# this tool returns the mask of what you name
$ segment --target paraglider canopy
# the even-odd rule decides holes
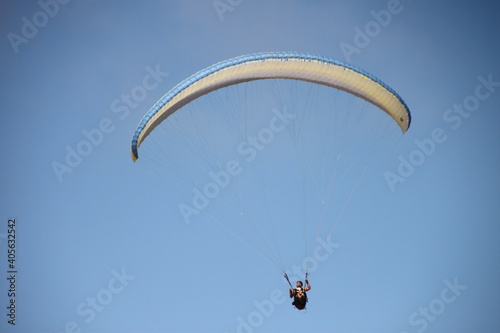
[[[218,89],[249,81],[267,79],[288,79],[306,81],[339,89],[361,98],[378,107],[392,117],[396,121],[403,133],[409,128],[411,120],[410,113],[407,106],[397,93],[387,85],[372,75],[356,67],[331,58],[304,53],[288,52],[271,52],[246,55],[230,59],[213,65],[191,76],[177,85],[159,100],[141,120],[133,137],[131,148],[132,157],[134,161],[139,157],[138,148],[151,131],[164,120],[180,108],[201,96]]]

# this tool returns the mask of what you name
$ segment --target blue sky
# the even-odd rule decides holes
[[[308,1],[221,0],[151,1],[4,1],[0,2],[1,55],[0,130],[4,150],[1,166],[0,272],[1,332],[497,332],[500,322],[497,313],[500,292],[498,204],[500,179],[496,174],[500,160],[499,147],[500,68],[498,64],[499,6],[489,1],[470,2],[410,0]],[[131,162],[129,147],[132,134],[143,115],[170,88],[193,73],[219,61],[247,53],[284,50],[320,54],[351,63],[377,76],[400,93],[413,113],[412,128],[367,172],[327,245],[318,253],[307,314],[294,311],[286,294],[288,286],[274,267],[205,215],[187,226],[177,210],[183,194],[190,193],[192,187],[166,186],[139,163]],[[7,239],[8,219],[16,219],[16,326],[8,324]],[[289,268],[305,260],[282,251]],[[295,248],[284,235],[278,234],[284,250]],[[417,161],[411,170],[400,166],[410,160]],[[87,155],[79,158],[70,153],[78,148]],[[216,198],[223,208],[228,193]],[[420,148],[431,139],[435,148]],[[387,182],[389,173],[398,181]],[[257,163],[267,163],[264,155]]]

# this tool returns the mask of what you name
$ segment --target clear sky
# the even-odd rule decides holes
[[[500,294],[499,189],[500,135],[496,128],[500,120],[499,5],[491,1],[369,0],[343,1],[307,0],[257,0],[109,1],[49,0],[31,1],[1,0],[0,138],[2,142],[0,220],[0,332],[322,332],[499,332],[500,321],[498,313]],[[161,183],[142,162],[132,163],[129,148],[132,135],[143,114],[169,89],[188,76],[212,64],[236,56],[263,51],[297,51],[323,55],[351,63],[381,78],[402,96],[413,114],[411,129],[367,171],[330,239],[326,231],[312,263],[310,300],[306,314],[293,309],[287,295],[288,286],[274,266],[209,218],[209,209],[188,226],[177,209],[193,188]],[[277,236],[287,271],[303,264],[305,258],[294,255],[295,240],[279,232]],[[10,219],[16,221],[15,268],[8,267],[8,236]],[[274,200],[281,211],[291,210],[279,221],[288,220],[295,205]],[[229,191],[213,199],[222,207],[232,199]],[[9,303],[15,300],[15,325],[9,324]],[[255,159],[263,166],[270,156]]]

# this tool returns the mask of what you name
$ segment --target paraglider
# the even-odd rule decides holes
[[[160,99],[142,118],[132,138],[131,153],[134,162],[138,160],[140,147],[150,135],[154,136],[160,124],[171,120],[164,132],[169,136],[151,147],[164,160],[156,164],[165,165],[193,188],[182,193],[185,197],[194,194],[191,207],[180,203],[181,214],[189,208],[189,217],[197,216],[204,212],[208,218],[219,224],[279,269],[290,285],[290,297],[294,299],[293,305],[299,310],[306,309],[307,293],[311,288],[306,273],[305,286],[298,280],[294,289],[287,276],[277,235],[281,235],[285,244],[296,237],[298,227],[305,240],[304,248],[312,249],[302,257],[305,273],[314,270],[314,260],[322,251],[315,246],[322,243],[321,235],[330,236],[343,213],[362,176],[352,177],[348,172],[365,168],[365,163],[359,163],[359,168],[353,167],[360,156],[369,159],[374,155],[373,145],[378,140],[368,136],[374,133],[383,138],[388,137],[388,128],[399,128],[399,132],[404,134],[410,126],[411,116],[407,105],[395,91],[376,77],[356,67],[328,57],[296,52],[270,52],[245,55],[220,62],[196,73],[178,84]],[[254,90],[264,94],[268,89],[260,86],[240,91],[233,89],[254,82],[274,81],[271,95],[285,101],[280,111],[274,107],[265,112],[252,106],[256,101]],[[210,97],[220,91],[222,96],[207,103],[209,107],[188,109],[204,96]],[[345,104],[329,99],[345,96],[372,106],[381,113],[370,110],[366,105],[359,107],[349,99]],[[284,196],[293,199],[295,191],[302,200],[297,204],[282,205]],[[389,120],[385,126],[379,126],[378,122],[370,119],[371,115]],[[293,181],[297,181],[297,191],[286,189]],[[233,147],[239,155],[232,159],[226,159],[230,154]],[[286,84],[300,82],[290,90]],[[337,205],[329,212],[328,203]],[[204,171],[193,171],[195,165]],[[285,132],[289,133],[289,138],[282,138]],[[321,95],[327,95],[326,100],[320,100]],[[343,162],[346,174],[340,170]],[[222,110],[225,103],[232,106]],[[353,149],[346,148],[352,141]],[[169,148],[159,147],[171,143]],[[363,141],[368,144],[362,149]],[[299,210],[291,213],[286,210]]]
[[[304,289],[302,281],[297,281],[296,284],[296,288],[289,288],[289,297],[294,299],[295,300],[291,303],[299,310],[304,310],[308,301],[307,294],[308,291],[311,290],[311,286],[307,278],[305,281],[306,286]]]

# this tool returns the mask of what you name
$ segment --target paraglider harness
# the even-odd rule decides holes
[[[288,283],[293,290],[293,294],[294,300],[292,303],[298,310],[304,310],[308,301],[307,294],[304,289],[305,288],[293,288],[293,287],[286,273],[284,275]],[[297,294],[303,294],[303,296],[298,298]],[[308,273],[306,271],[306,277],[305,279],[307,280]]]
[[[304,288],[295,288],[293,291],[294,296],[294,300],[292,304],[293,305],[298,309],[301,310],[305,309],[307,301],[308,301],[307,297],[307,293],[304,290]],[[303,295],[302,297],[298,297],[295,295],[302,293]]]

